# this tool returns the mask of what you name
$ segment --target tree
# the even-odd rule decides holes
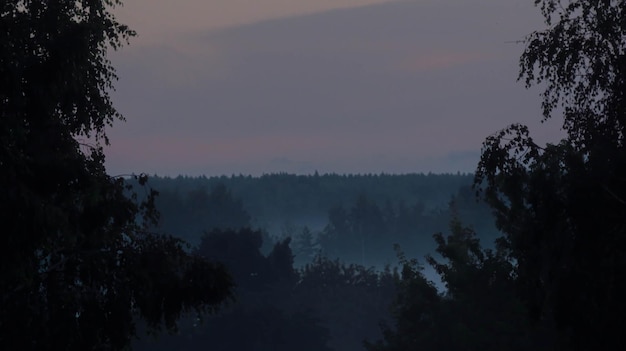
[[[136,345],[139,350],[171,350],[171,348],[189,350],[247,350],[251,349],[270,350],[330,350],[327,344],[329,338],[328,331],[314,314],[314,309],[302,307],[307,305],[308,301],[295,299],[295,293],[299,279],[298,273],[293,267],[293,256],[287,238],[275,244],[271,252],[266,257],[261,253],[262,241],[262,233],[251,229],[229,230],[214,229],[204,235],[197,250],[198,254],[219,259],[231,272],[237,286],[235,303],[204,320],[204,324],[199,326],[193,321],[181,329],[180,335],[167,337],[157,343],[141,342]]]
[[[199,244],[203,232],[208,230],[217,229],[223,230],[245,228],[250,227],[250,216],[244,208],[241,200],[234,197],[229,189],[222,183],[217,183],[208,193],[205,187],[197,186],[183,196],[170,190],[159,190],[160,195],[156,200],[156,206],[161,215],[158,227],[153,229],[161,232],[177,236],[194,246]]]
[[[421,267],[416,260],[408,260],[401,252],[399,256],[403,271],[397,282],[398,293],[392,307],[395,323],[394,328],[383,326],[384,340],[366,344],[367,349],[371,351],[414,350],[539,350],[541,345],[538,333],[531,329],[520,301],[514,294],[514,270],[505,247],[500,247],[496,250],[483,249],[474,231],[462,225],[458,218],[453,218],[450,224],[451,234],[446,237],[440,233],[434,235],[437,246],[437,253],[444,259],[443,263],[432,256],[427,256],[427,261],[440,276],[445,286],[445,292],[438,292],[436,287],[423,276]]]
[[[626,346],[620,332],[626,325],[626,304],[622,297],[626,292],[626,260],[623,254],[626,248],[626,62],[626,1],[576,1],[536,0],[545,18],[548,29],[535,32],[525,39],[526,48],[520,59],[520,77],[528,86],[541,83],[545,88],[542,105],[544,120],[562,112],[567,137],[557,143],[541,147],[531,138],[527,127],[517,124],[489,137],[484,143],[475,183],[495,211],[499,228],[505,233],[512,256],[516,260],[520,293],[535,320],[542,325],[558,329],[557,347],[586,350]]]
[[[303,226],[297,234],[294,239],[295,243],[293,244],[294,248],[295,260],[298,266],[302,266],[312,261],[319,252],[320,251],[319,246],[317,235],[310,230],[308,226]]]
[[[329,329],[331,338],[329,344],[334,350],[361,350],[364,338],[375,339],[381,337],[379,324],[389,318],[388,307],[392,300],[395,293],[394,277],[396,272],[386,269],[381,272],[360,265],[343,263],[338,260],[331,260],[318,254],[313,261],[305,265],[299,272],[300,279],[294,290],[296,305],[303,305],[319,317]]]
[[[135,34],[128,27],[117,22],[109,8],[122,4],[117,0],[56,0],[52,1],[10,0],[0,3],[0,184],[0,208],[3,228],[0,243],[0,348],[32,350],[119,350],[125,348],[135,333],[134,320],[142,318],[153,328],[175,329],[177,317],[186,311],[214,309],[230,294],[231,280],[222,267],[186,253],[180,240],[149,234],[143,229],[158,217],[153,208],[155,192],[139,204],[123,179],[109,176],[104,167],[103,144],[109,144],[104,129],[123,117],[112,106],[109,94],[116,76],[107,56],[108,48],[117,49]],[[144,185],[146,176],[137,178]]]
[[[261,231],[246,228],[235,231],[214,229],[205,233],[202,237],[200,243],[195,251],[199,255],[211,260],[221,262],[226,266],[236,282],[238,288],[246,290],[257,290],[262,288],[268,279],[268,266],[266,257],[262,254],[260,250],[263,244],[263,239]]]
[[[444,349],[439,347],[436,340],[446,340],[438,335],[433,335],[440,325],[438,316],[442,298],[434,284],[426,279],[422,273],[423,267],[414,259],[406,259],[403,253],[398,254],[402,270],[396,280],[396,295],[391,307],[391,315],[395,322],[393,328],[386,324],[382,324],[383,340],[379,340],[374,343],[366,341],[365,346],[368,351],[395,351],[415,349],[434,350]]]
[[[320,242],[323,251],[330,256],[340,257],[352,262],[358,262],[363,265],[384,262],[385,254],[383,239],[389,232],[388,226],[381,210],[378,205],[364,194],[360,194],[351,208],[347,210],[342,206],[334,206],[328,212],[328,224],[321,235]]]

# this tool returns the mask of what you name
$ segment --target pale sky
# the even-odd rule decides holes
[[[473,172],[483,139],[514,121],[528,124],[538,140],[553,140],[559,135],[557,123],[541,124],[539,89],[527,90],[516,80],[519,56],[524,46],[514,43],[543,24],[532,0],[209,0],[127,0],[125,6],[115,10],[119,20],[139,32],[129,45],[111,56],[120,76],[113,102],[128,121],[116,123],[109,133],[111,144],[106,150],[109,174],[145,173],[164,175],[201,175],[326,172],[347,173]]]

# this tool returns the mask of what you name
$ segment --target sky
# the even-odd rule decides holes
[[[515,122],[526,123],[537,141],[555,141],[560,135],[558,122],[541,123],[540,88],[527,89],[517,80],[518,60],[524,45],[516,43],[532,31],[543,28],[542,17],[530,0],[126,0],[125,6],[113,10],[119,20],[138,32],[129,45],[110,55],[119,77],[112,101],[127,121],[116,123],[108,132],[111,144],[105,150],[110,175],[141,173],[175,176],[287,173],[356,173],[473,172],[479,159],[481,144],[487,136]]]

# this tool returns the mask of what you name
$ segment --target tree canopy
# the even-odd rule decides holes
[[[529,86],[538,84],[545,89],[542,95],[543,120],[562,115],[566,137],[559,141],[541,146],[534,141],[527,126],[514,124],[485,139],[475,179],[475,187],[494,210],[498,227],[505,235],[497,241],[496,251],[482,250],[472,231],[453,221],[450,236],[436,235],[437,251],[448,263],[441,263],[431,257],[427,259],[440,275],[447,288],[446,295],[438,294],[421,273],[415,262],[403,259],[404,265],[393,310],[396,328],[384,328],[385,340],[368,346],[369,350],[444,349],[534,349],[569,350],[622,349],[626,344],[622,331],[626,325],[626,279],[626,147],[625,143],[626,109],[626,2],[617,0],[582,1],[535,0],[545,18],[546,28],[532,33],[524,40],[526,47],[520,59],[520,78]]]
[[[506,235],[512,258],[516,261],[519,289],[535,320],[543,326],[555,326],[559,336],[556,346],[571,349],[599,349],[626,345],[620,331],[626,324],[626,304],[622,298],[626,292],[626,261],[623,254],[626,249],[626,151],[625,147],[626,109],[626,1],[576,1],[536,0],[545,18],[546,29],[532,33],[525,39],[526,47],[520,59],[520,77],[527,85],[540,84],[545,88],[542,103],[544,119],[562,114],[567,137],[557,143],[540,146],[535,143],[525,125],[513,125],[485,140],[475,182],[495,211],[499,227]]]
[[[217,259],[225,264],[232,276],[236,285],[234,302],[214,315],[205,318],[202,325],[197,325],[196,319],[186,319],[176,335],[163,337],[154,342],[150,340],[141,340],[134,344],[138,350],[251,350],[338,350],[353,351],[362,350],[363,338],[374,339],[380,336],[379,323],[388,317],[388,306],[395,292],[394,279],[397,274],[389,269],[381,272],[355,264],[347,264],[319,256],[299,270],[294,267],[294,257],[289,245],[290,238],[277,242],[267,254],[261,253],[263,235],[260,231],[251,229],[217,230],[205,232],[196,251],[200,255]]]
[[[110,9],[122,3],[117,0],[56,0],[52,1],[10,0],[0,2],[0,187],[0,210],[3,216],[0,244],[0,348],[32,350],[118,350],[127,347],[134,333],[134,322],[138,317],[146,320],[151,327],[175,329],[177,316],[187,311],[214,309],[230,294],[231,280],[222,267],[188,254],[179,240],[151,234],[145,230],[148,223],[157,219],[153,204],[155,192],[139,203],[123,179],[109,176],[104,167],[103,145],[108,143],[105,129],[123,117],[113,107],[109,94],[117,76],[107,57],[107,51],[125,45],[134,32],[116,20]],[[144,185],[145,176],[137,178]]]
[[[397,279],[397,295],[390,309],[395,320],[393,326],[383,325],[383,339],[374,343],[365,343],[368,351],[394,351],[419,349],[428,350],[543,350],[545,345],[543,335],[529,324],[522,304],[515,293],[515,271],[505,246],[500,245],[494,250],[483,248],[474,231],[453,217],[450,223],[450,236],[438,233],[433,236],[437,244],[437,253],[443,260],[438,260],[432,255],[427,256],[428,263],[440,276],[445,286],[445,291],[439,291],[433,282],[426,279],[423,273],[423,268],[416,259],[407,259],[404,253],[400,252],[401,274]]]

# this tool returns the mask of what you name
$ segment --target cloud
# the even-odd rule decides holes
[[[139,33],[140,37],[135,41],[135,45],[152,45],[166,41],[172,41],[182,34],[196,31],[239,26],[274,19],[314,13],[341,8],[351,8],[386,2],[387,0],[259,0],[252,1],[246,0],[179,0],[175,1],[167,0],[134,0],[125,2],[124,6],[115,9],[115,13],[123,23],[127,24]]]

